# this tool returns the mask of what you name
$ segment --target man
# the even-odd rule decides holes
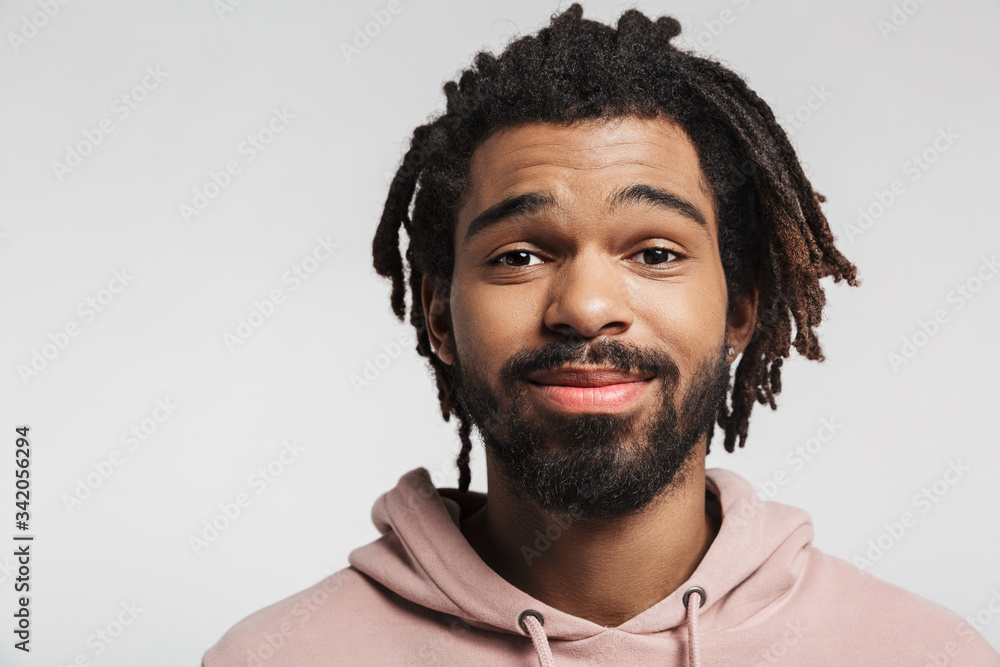
[[[406,229],[418,353],[428,358],[437,380],[443,416],[460,420],[459,489],[435,489],[423,467],[410,472],[377,501],[372,515],[383,537],[350,553],[350,567],[237,623],[205,656],[204,665],[434,664],[649,665],[998,665],[1000,656],[958,616],[814,549],[810,518],[802,510],[759,500],[749,484],[731,472],[704,469],[715,423],[724,429],[726,450],[745,444],[753,402],[776,404],[781,364],[792,346],[808,359],[823,360],[814,329],[822,319],[824,275],[857,286],[856,268],[839,253],[815,194],[774,114],[735,73],[672,47],[678,22],[626,10],[614,28],[584,19],[575,3],[543,30],[512,43],[499,57],[480,52],[473,68],[445,86],[447,111],[417,131],[390,190],[373,246],[375,268],[393,280],[391,304],[401,320],[406,314],[399,226]],[[471,427],[476,426],[486,448],[488,494],[468,492]]]

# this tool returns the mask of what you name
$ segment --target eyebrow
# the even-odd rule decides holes
[[[698,208],[686,199],[674,193],[648,184],[638,183],[619,188],[606,199],[608,210],[612,212],[627,205],[644,204],[669,210],[680,214],[700,226],[706,234],[710,234],[708,223]],[[488,208],[473,219],[466,230],[462,244],[464,248],[473,237],[502,222],[516,217],[558,208],[558,204],[551,193],[544,191],[526,193],[509,197]]]

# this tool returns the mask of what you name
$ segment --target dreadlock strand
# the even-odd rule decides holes
[[[472,445],[470,436],[472,423],[471,419],[463,407],[456,405],[459,418],[459,435],[462,446],[456,460],[456,464],[459,470],[459,490],[463,492],[468,491],[471,479],[471,474],[469,465],[470,459],[470,454]]]

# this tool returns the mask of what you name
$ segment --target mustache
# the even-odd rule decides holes
[[[675,362],[663,351],[640,348],[633,343],[610,338],[606,338],[590,344],[584,339],[554,341],[534,350],[527,350],[517,353],[506,362],[500,373],[505,386],[511,386],[518,380],[525,381],[530,373],[557,369],[570,363],[581,365],[602,365],[624,373],[639,372],[652,375],[672,385],[679,380],[680,372]]]

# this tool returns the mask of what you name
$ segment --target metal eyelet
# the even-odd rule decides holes
[[[689,598],[692,593],[698,593],[700,597],[699,609],[706,603],[707,596],[704,590],[700,587],[695,586],[688,589],[684,594],[682,600],[684,608],[687,610]]]
[[[518,623],[523,632],[530,635],[530,633],[524,621],[526,616],[532,616],[536,617],[541,625],[544,625],[544,618],[540,613],[534,610],[528,609],[519,614]]]

